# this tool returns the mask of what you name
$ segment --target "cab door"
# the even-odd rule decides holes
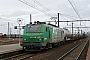
[[[46,27],[47,39],[50,40],[50,31],[49,27]]]

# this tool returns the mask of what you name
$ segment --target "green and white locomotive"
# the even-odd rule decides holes
[[[68,34],[68,31],[61,28],[58,28],[57,26],[50,24],[37,23],[35,24],[27,24],[24,28],[23,36],[23,40],[21,44],[20,45],[24,48],[22,49],[28,50],[33,49],[38,50],[39,48],[39,50],[43,49],[52,48],[52,47],[62,43],[65,41],[66,35],[66,31]]]

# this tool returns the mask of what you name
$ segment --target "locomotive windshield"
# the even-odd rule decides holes
[[[30,25],[32,26],[28,25],[27,28],[28,26],[27,31],[27,33],[34,32],[40,32],[41,28],[41,25]]]

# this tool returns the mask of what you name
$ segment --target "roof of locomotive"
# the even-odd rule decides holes
[[[47,25],[46,22],[35,21],[34,24],[30,24],[33,25],[43,25],[53,27],[60,28],[57,26],[49,23]],[[27,25],[29,25],[28,23]]]
[[[32,25],[30,26],[35,25],[43,25],[47,26],[54,27],[58,28],[58,26],[51,24],[41,24],[37,23],[39,24],[26,24],[28,25]]]
[[[56,29],[62,30],[66,30],[69,31],[67,29],[58,27],[58,26],[51,24],[31,24],[32,25],[30,26],[42,25],[49,27]],[[31,25],[29,24],[27,24],[27,25]]]

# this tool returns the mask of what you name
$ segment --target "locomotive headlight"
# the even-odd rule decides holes
[[[44,40],[47,40],[47,38],[44,38]]]
[[[24,40],[26,40],[25,38]]]
[[[41,40],[40,38],[39,40]]]

